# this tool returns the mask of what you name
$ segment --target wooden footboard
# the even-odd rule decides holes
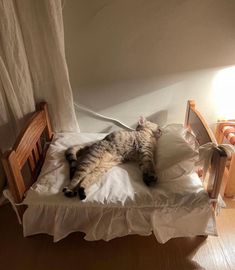
[[[24,197],[25,191],[29,188],[26,184],[23,177],[22,170],[25,164],[27,163],[29,167],[30,173],[29,185],[32,185],[36,180],[42,166],[48,146],[47,142],[51,141],[53,136],[47,106],[45,102],[39,104],[36,111],[29,120],[25,127],[17,138],[16,142],[11,150],[4,153],[2,157],[2,163],[7,177],[9,188],[13,197],[15,203],[21,203]]]
[[[200,145],[210,142],[217,144],[215,137],[212,131],[209,127],[207,123],[200,113],[200,112],[196,110],[195,103],[194,101],[190,100],[187,105],[186,115],[185,120],[185,127],[189,128],[193,132],[196,137],[199,144]],[[215,146],[210,167],[209,178],[213,185],[212,189],[207,191],[212,199],[217,199],[219,194],[222,182],[224,172],[226,164],[227,156],[224,150],[218,146]]]

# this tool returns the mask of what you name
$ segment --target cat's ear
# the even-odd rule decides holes
[[[142,126],[146,123],[146,118],[142,116],[140,116],[138,124]]]
[[[155,130],[155,135],[157,139],[161,137],[162,134],[162,130],[159,128],[157,128],[156,132]]]

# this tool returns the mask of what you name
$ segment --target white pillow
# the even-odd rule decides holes
[[[194,171],[195,167],[195,163],[198,159],[198,154],[199,146],[194,135],[193,135],[186,129],[180,124],[170,124],[162,129],[162,136],[159,138],[158,143],[157,154],[156,158],[157,162],[157,174],[160,181],[168,179],[174,179],[179,177],[183,175],[187,175]]]

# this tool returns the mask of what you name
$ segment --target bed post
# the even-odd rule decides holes
[[[210,178],[209,182],[212,178],[213,185],[212,190],[209,191],[210,197],[212,199],[218,199],[221,187],[227,159],[227,155],[225,151],[221,148],[220,147],[216,147],[213,154],[211,164]]]
[[[19,203],[22,201],[25,190],[25,186],[24,182],[18,162],[15,151],[11,150],[4,153],[2,160],[3,165],[8,181],[10,190],[15,202]]]
[[[45,112],[46,122],[47,124],[45,130],[46,139],[49,141],[51,141],[53,136],[53,134],[50,120],[48,111],[48,107],[46,102],[42,102],[38,104],[37,105],[36,107],[39,112],[41,110]]]
[[[14,150],[13,150],[5,152],[2,156],[2,163],[6,177],[8,181],[9,188],[14,201],[14,203],[21,203],[23,199],[26,187],[23,178],[17,159],[16,154]],[[21,205],[15,206],[17,209],[19,216],[22,222],[22,220],[23,214],[25,210],[25,206]]]
[[[195,101],[193,100],[188,100],[187,103],[187,105],[185,117],[185,122],[184,124],[185,128],[190,128],[189,124],[189,120],[190,114],[191,109],[195,110]]]

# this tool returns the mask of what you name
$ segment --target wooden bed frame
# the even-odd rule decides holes
[[[18,204],[22,202],[24,198],[24,195],[27,190],[36,180],[39,174],[45,158],[49,143],[53,139],[53,134],[48,113],[47,104],[45,103],[40,103],[37,107],[37,111],[33,114],[26,126],[22,131],[11,150],[4,153],[2,158],[2,162],[7,178],[9,188],[15,203]],[[195,108],[195,101],[188,101],[185,120],[185,127],[189,128],[195,135],[200,145],[209,142],[216,142],[213,134],[205,120]],[[210,176],[212,179],[214,184],[212,190],[208,191],[210,198],[216,200],[218,197],[220,189],[227,158],[226,154],[220,147],[216,147],[213,154],[210,170]],[[29,185],[25,184],[24,178],[22,173],[22,169],[26,163],[28,163],[30,170],[31,177]],[[25,207],[21,206],[17,206],[20,215],[22,218]]]
[[[38,104],[36,112],[32,115],[25,127],[21,132],[18,137],[14,145],[11,150],[5,152],[2,156],[2,164],[4,169],[11,194],[15,203],[18,204],[22,202],[24,198],[25,193],[32,184],[36,181],[39,174],[45,158],[46,152],[53,137],[53,134],[49,117],[47,105],[44,101],[43,103]],[[27,162],[29,167],[30,173],[30,178],[25,181],[22,170],[26,164]],[[19,213],[22,218],[25,208],[24,206],[16,206]]]

